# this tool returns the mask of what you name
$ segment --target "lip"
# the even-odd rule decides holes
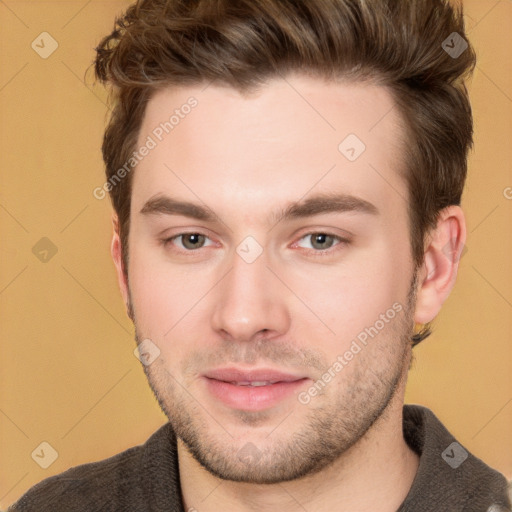
[[[211,370],[205,373],[204,376],[208,378],[231,383],[232,382],[256,382],[260,381],[283,382],[291,382],[306,378],[302,375],[295,375],[276,370],[265,368],[246,370],[231,367],[229,368],[222,368]]]
[[[243,370],[235,368],[224,368],[210,371],[202,376],[209,394],[214,398],[230,408],[247,411],[259,411],[271,408],[291,397],[300,389],[309,378],[270,369]],[[273,383],[260,386],[240,385],[238,383],[256,382],[271,382]]]

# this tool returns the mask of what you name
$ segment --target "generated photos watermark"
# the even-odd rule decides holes
[[[403,306],[396,301],[386,312],[379,315],[379,319],[375,321],[373,325],[362,330],[352,341],[349,348],[342,355],[338,355],[336,360],[321,377],[314,382],[309,388],[298,395],[298,399],[301,404],[307,405],[332,380],[339,373],[367,346],[368,342],[379,334],[396,316],[399,313],[403,310]]]
[[[143,160],[163,139],[185,119],[198,104],[198,100],[193,96],[188,98],[186,102],[174,110],[174,112],[167,121],[162,122],[152,130],[151,134],[147,136],[145,141],[127,160],[101,187],[96,187],[93,191],[93,195],[96,199],[101,200],[105,198],[109,192],[113,190],[136,166],[139,162]]]

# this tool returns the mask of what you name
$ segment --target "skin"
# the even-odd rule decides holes
[[[298,74],[269,82],[256,93],[243,96],[233,89],[212,84],[162,89],[149,102],[139,137],[139,146],[172,111],[194,96],[199,104],[138,164],[133,181],[128,269],[123,267],[117,217],[113,217],[112,253],[124,301],[135,324],[137,342],[148,338],[161,350],[158,358],[144,369],[154,393],[178,435],[178,455],[185,510],[223,511],[395,511],[406,497],[418,468],[418,456],[410,450],[402,436],[402,411],[407,374],[412,355],[409,340],[415,323],[426,323],[436,316],[455,283],[458,259],[446,255],[460,253],[466,237],[464,215],[457,205],[442,210],[437,227],[426,238],[424,264],[415,270],[409,237],[407,188],[400,171],[404,132],[390,94],[382,86],[327,82]],[[261,412],[226,406],[210,394],[201,375],[207,370],[227,366],[278,369],[310,379],[292,396]],[[277,222],[271,215],[293,202],[332,192],[354,195],[376,206],[378,215],[359,211],[330,212]],[[306,391],[349,349],[353,340],[397,302],[402,308],[307,405],[298,401],[298,393]],[[140,213],[147,201],[163,195],[207,206],[217,217],[213,222],[162,213]],[[367,149],[352,163],[338,149],[338,144],[351,132],[365,143]],[[250,264],[235,251],[248,235],[260,245],[262,253]],[[315,241],[314,233],[330,233],[348,241],[331,238]],[[203,234],[205,238],[177,237],[184,232]],[[249,447],[251,458],[240,457]]]

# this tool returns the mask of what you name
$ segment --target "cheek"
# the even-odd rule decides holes
[[[172,351],[173,358],[184,347],[190,345],[190,340],[196,336],[203,339],[208,337],[199,335],[198,331],[207,329],[208,323],[205,317],[208,300],[208,292],[214,285],[217,280],[211,270],[192,265],[173,265],[163,259],[157,251],[145,250],[143,244],[138,244],[130,253],[129,276],[131,297],[138,331],[144,337],[155,341],[163,353]]]
[[[173,325],[173,314],[182,297],[181,287],[179,283],[170,282],[165,275],[165,268],[147,256],[150,252],[135,248],[130,251],[129,276],[130,293],[138,328],[143,332],[146,337],[154,337],[160,339]]]
[[[384,314],[397,303],[405,310],[412,272],[412,268],[407,256],[407,245],[404,251],[397,251],[398,240],[382,239],[366,250],[358,252],[339,265],[323,266],[291,270],[288,279],[295,283],[294,291],[318,316],[331,332],[326,329],[318,322],[310,325],[309,329],[314,326],[322,328],[322,332],[326,333],[323,344],[333,350],[339,350],[352,340],[364,329],[373,325],[380,319],[380,315]],[[297,319],[300,324],[305,320]],[[309,326],[303,326],[307,331]]]

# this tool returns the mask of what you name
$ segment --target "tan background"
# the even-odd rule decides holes
[[[111,234],[109,199],[96,200],[91,192],[104,181],[100,147],[105,118],[106,93],[98,86],[83,84],[84,72],[93,59],[93,48],[112,27],[114,16],[128,6],[128,1],[30,1],[0,0],[0,36],[3,52],[0,74],[1,143],[0,226],[2,232],[0,278],[1,331],[0,376],[0,508],[5,508],[35,483],[77,464],[103,459],[142,442],[166,420],[151,393],[138,360],[134,356],[135,341],[118,290],[108,248]],[[512,159],[512,73],[509,60],[512,47],[512,2],[508,0],[465,0],[469,36],[478,51],[478,67],[470,87],[476,125],[476,145],[470,161],[470,175],[463,203],[468,223],[467,253],[462,258],[458,282],[436,323],[435,334],[416,349],[416,361],[410,376],[407,401],[430,406],[464,446],[512,479],[512,268]],[[58,452],[58,459],[44,470],[31,458],[31,453],[45,440]],[[48,32],[60,46],[45,60],[30,45],[43,32]],[[31,250],[42,237],[48,237],[59,251],[44,264]]]

